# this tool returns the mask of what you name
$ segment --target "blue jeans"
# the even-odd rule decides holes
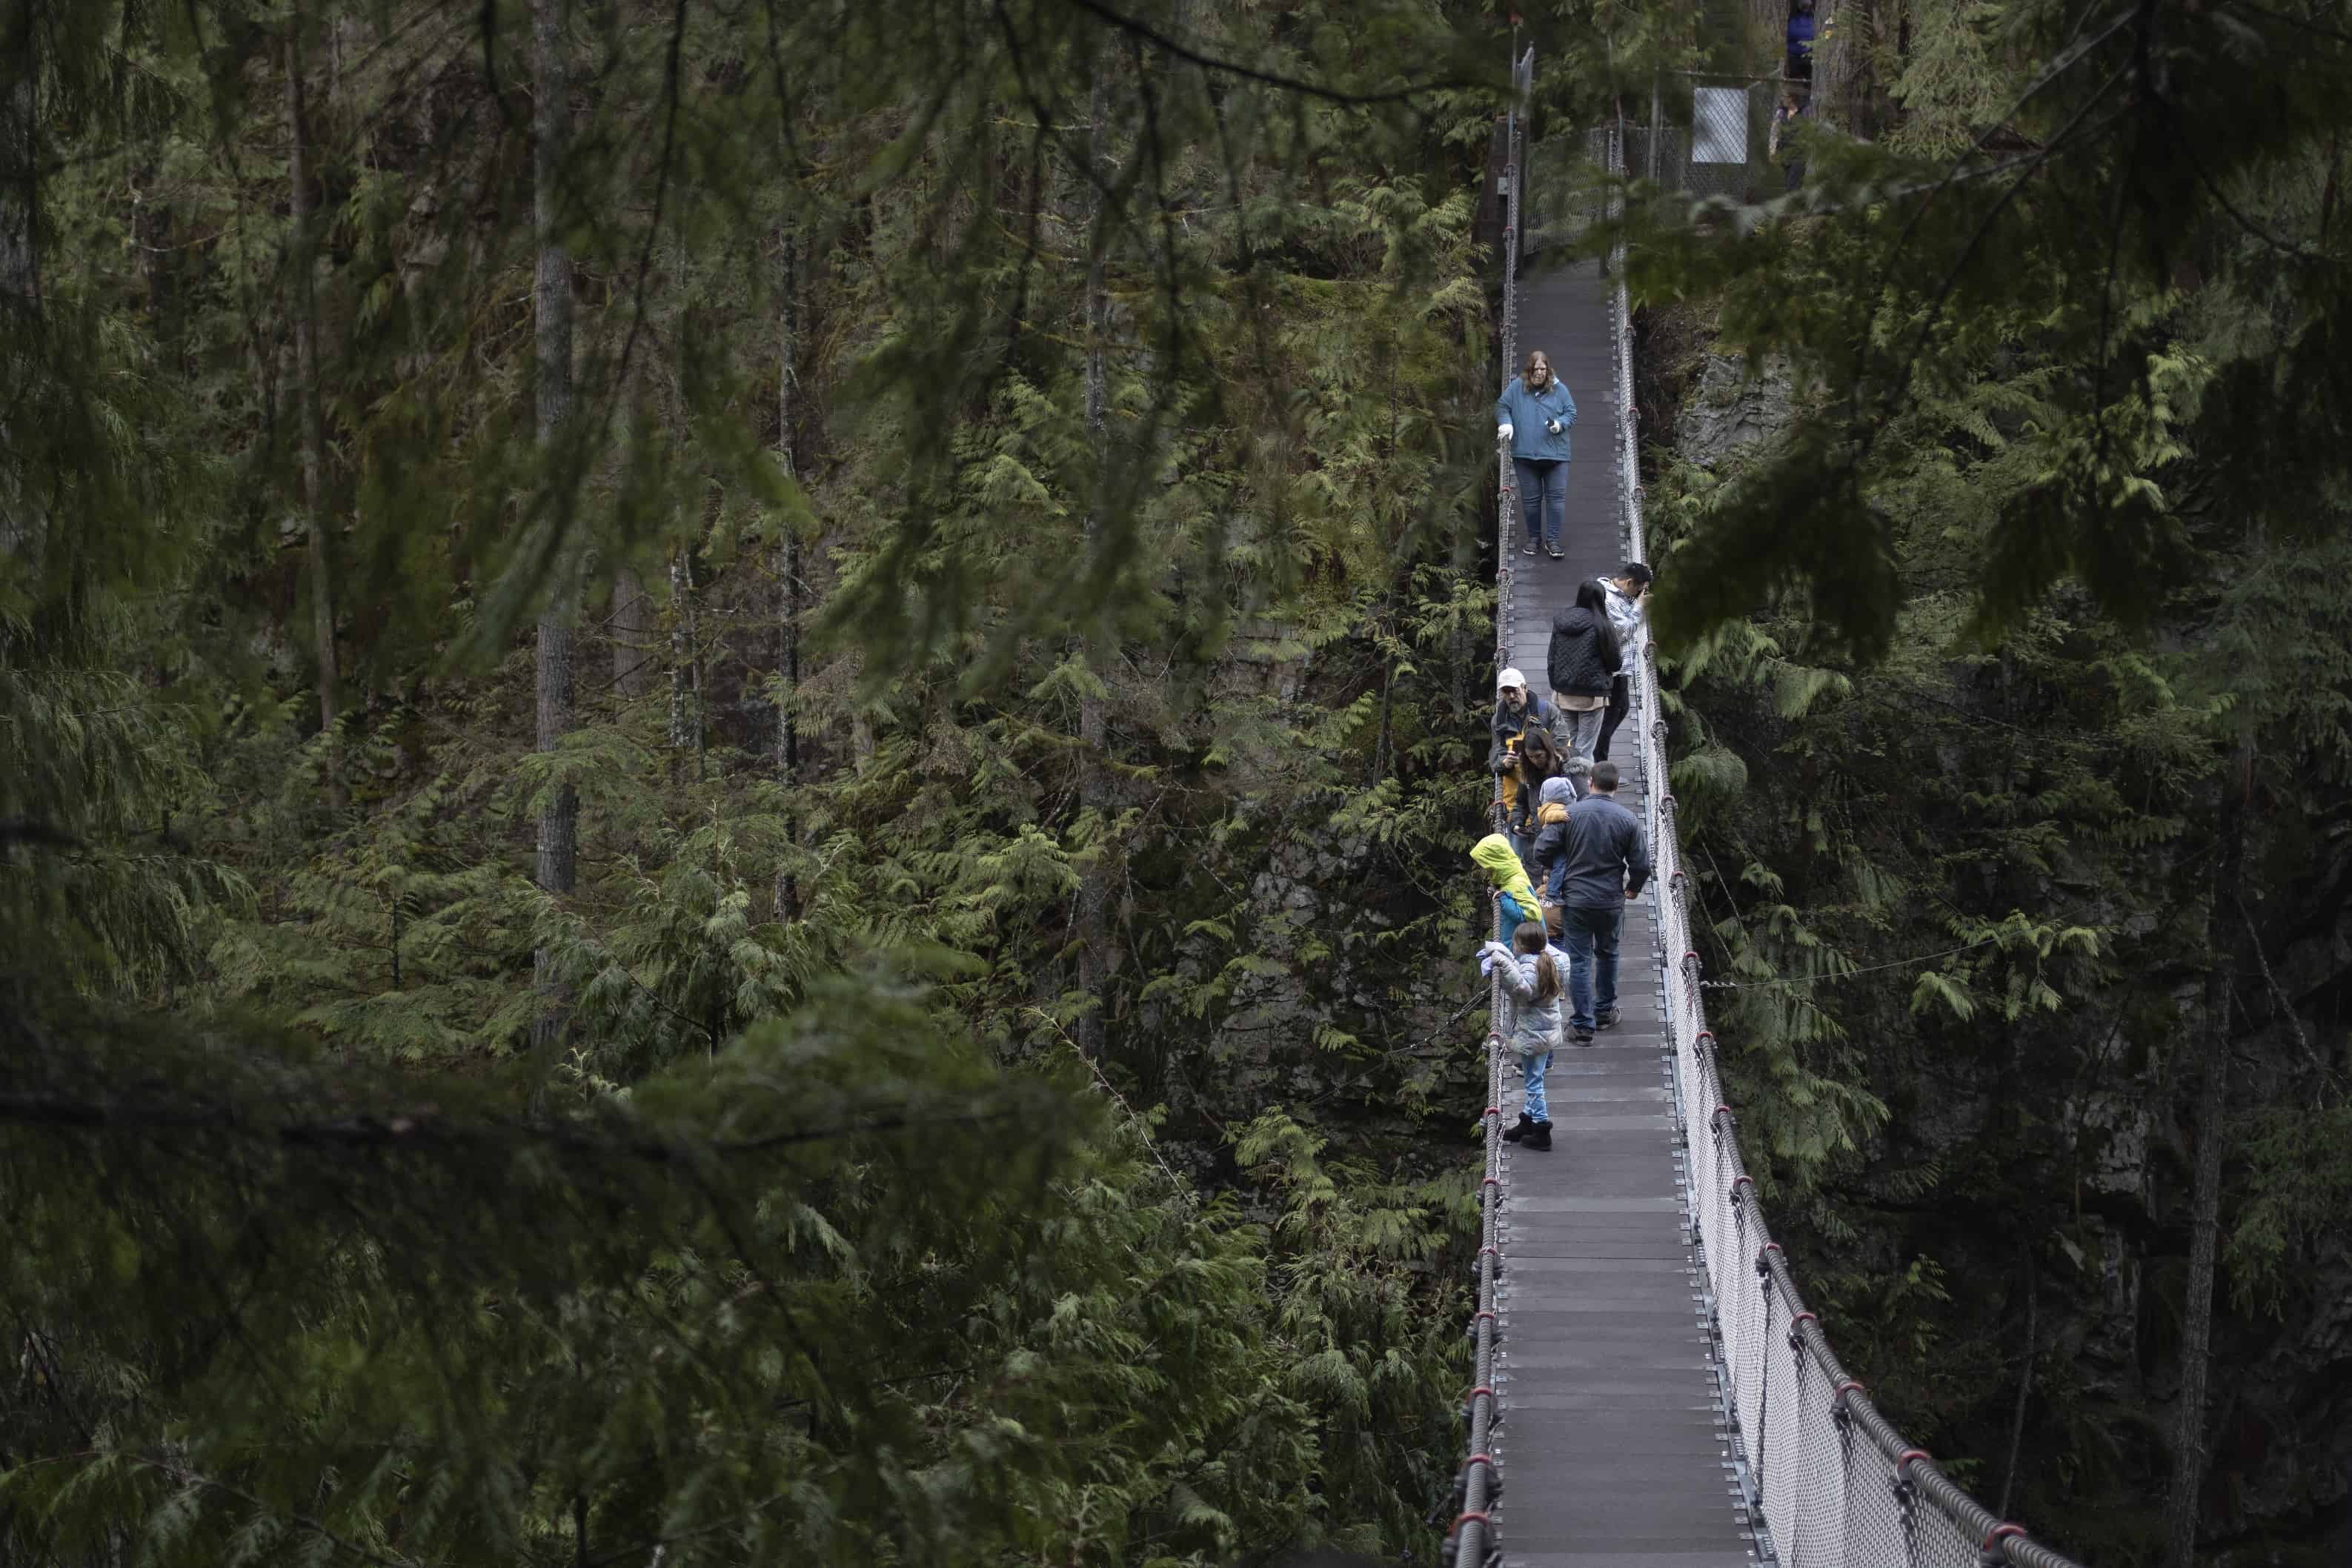
[[[1524,1088],[1523,1112],[1536,1121],[1549,1121],[1546,1086],[1546,1075],[1552,1060],[1552,1053],[1547,1052],[1539,1056],[1517,1058]]]
[[[1566,459],[1514,459],[1523,520],[1528,540],[1558,547],[1564,532],[1568,466]]]
[[[1577,1030],[1590,1031],[1595,1027],[1596,1011],[1606,1012],[1616,1006],[1619,950],[1624,910],[1622,902],[1605,908],[1569,906],[1562,910],[1563,933],[1559,943],[1570,955],[1570,1026]]]

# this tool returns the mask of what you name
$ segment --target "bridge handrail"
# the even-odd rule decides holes
[[[1633,672],[1635,710],[1649,721],[1637,738],[1650,787],[1645,810],[1659,899],[1661,943],[1675,957],[1665,1011],[1676,1054],[1677,1113],[1688,1155],[1691,1198],[1710,1284],[1736,1436],[1745,1453],[1758,1521],[1768,1527],[1766,1545],[1790,1568],[1901,1561],[1908,1568],[2080,1568],[2076,1563],[1984,1508],[1901,1434],[1838,1360],[1814,1312],[1808,1309],[1759,1205],[1719,1076],[1700,990],[1700,961],[1692,942],[1688,878],[1681,864],[1654,651],[1644,627]],[[1632,560],[1647,561],[1632,368],[1633,342],[1622,231],[1612,239],[1609,268],[1615,280],[1611,313],[1620,502]],[[1607,131],[1606,172],[1624,174],[1625,121],[1621,118]],[[1622,187],[1611,195],[1611,220],[1622,216]],[[1704,1107],[1705,1127],[1694,1126],[1694,1110]]]
[[[1503,1098],[1502,982],[1499,971],[1490,976],[1486,1108],[1481,1115],[1486,1155],[1480,1189],[1481,1244],[1477,1257],[1478,1304],[1471,1326],[1475,1342],[1475,1384],[1468,1397],[1469,1450],[1454,1490],[1459,1509],[1440,1557],[1454,1568],[1484,1568],[1497,1550],[1489,1513],[1501,1491],[1490,1447],[1497,1404],[1494,1387],[1502,1165],[1501,1108]],[[1513,61],[1513,102],[1505,128],[1503,263],[1501,342],[1506,385],[1517,362],[1518,260],[1523,212],[1521,174],[1525,147],[1524,108],[1532,79],[1534,50],[1531,45]],[[1498,479],[1496,668],[1507,666],[1513,587],[1511,532],[1517,509],[1516,475],[1509,439],[1496,437]],[[1507,822],[1500,774],[1496,774],[1489,811],[1492,831],[1502,832]],[[1503,938],[1498,900],[1493,919],[1496,938]]]

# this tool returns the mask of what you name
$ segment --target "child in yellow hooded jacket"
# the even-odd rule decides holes
[[[1499,891],[1503,915],[1501,940],[1508,943],[1521,921],[1541,921],[1540,905],[1519,858],[1504,834],[1488,834],[1474,846],[1470,857]]]

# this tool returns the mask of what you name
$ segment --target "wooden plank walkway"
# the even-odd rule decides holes
[[[1746,1568],[1754,1559],[1708,1346],[1701,1273],[1690,1244],[1684,1163],[1676,1135],[1654,894],[1629,906],[1621,950],[1621,1026],[1558,1053],[1549,1085],[1556,1142],[1549,1153],[1507,1148],[1504,1189],[1497,1388],[1503,1418],[1493,1443],[1505,1489],[1495,1519],[1507,1568]],[[1591,261],[1522,276],[1520,350],[1543,349],[1578,402],[1563,561],[1513,555],[1517,588],[1510,645],[1514,662],[1541,686],[1551,614],[1571,601],[1577,584],[1622,562],[1608,285]],[[1611,754],[1626,776],[1620,795],[1639,816],[1646,786],[1633,737],[1638,711],[1624,725]],[[1517,1120],[1517,1090],[1511,1083],[1504,1120]]]

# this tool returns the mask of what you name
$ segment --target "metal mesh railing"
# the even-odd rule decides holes
[[[1622,126],[1622,167],[1633,176],[1654,180],[1664,189],[1699,196],[1722,196],[1743,201],[1779,189],[1769,148],[1774,105],[1783,83],[1780,78],[1739,77],[1695,78],[1671,72],[1654,97],[1649,123],[1630,121]]]
[[[1503,1050],[1501,1037],[1502,981],[1499,970],[1489,978],[1486,1106],[1482,1115],[1485,1154],[1481,1188],[1481,1246],[1477,1256],[1478,1303],[1470,1328],[1475,1341],[1475,1384],[1468,1396],[1469,1450],[1455,1488],[1459,1509],[1441,1560],[1456,1568],[1483,1568],[1500,1554],[1490,1510],[1502,1491],[1491,1451],[1498,1403],[1494,1386],[1502,1173]],[[1524,219],[1525,107],[1532,78],[1534,52],[1531,47],[1514,62],[1514,106],[1507,124],[1506,177],[1510,204],[1502,237],[1503,282],[1501,339],[1504,385],[1515,373],[1517,349],[1517,275]],[[1516,474],[1509,440],[1497,438],[1498,489],[1496,649],[1498,668],[1507,663],[1513,587],[1511,537],[1517,504]],[[1493,831],[1503,831],[1506,815],[1500,774],[1489,809]],[[1503,938],[1498,900],[1492,924],[1497,941]]]
[[[1653,853],[1661,943],[1670,963],[1666,1014],[1675,1058],[1678,1107],[1686,1142],[1693,1216],[1704,1253],[1738,1442],[1773,1552],[1788,1568],[2076,1568],[2073,1563],[1978,1504],[1894,1427],[1835,1357],[1814,1312],[1807,1309],[1756,1199],[1717,1068],[1716,1042],[1704,1013],[1686,872],[1681,865],[1666,751],[1668,730],[1659,705],[1656,658],[1644,630],[1633,673],[1634,711],[1648,719],[1636,736],[1651,788],[1643,811]],[[1632,559],[1646,560],[1632,368],[1632,332],[1620,238],[1611,322],[1617,409],[1620,499]],[[1626,171],[1626,129],[1621,122],[1609,139],[1609,169]]]

